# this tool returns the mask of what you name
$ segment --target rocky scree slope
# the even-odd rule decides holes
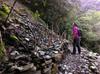
[[[62,58],[63,60],[64,45],[66,45],[66,50],[67,48],[67,40],[62,40],[64,39],[59,38],[59,36],[55,34],[55,33],[51,31],[40,23],[34,22],[30,22],[30,21],[27,17],[27,15],[20,15],[15,12],[13,12],[14,17],[10,18],[7,24],[7,26],[3,32],[2,30],[2,37],[4,44],[5,42],[5,47],[7,54],[7,58],[9,59],[3,62],[1,60],[0,65],[0,73],[3,74],[13,74],[20,73],[27,72],[25,73],[27,74],[32,74],[25,71],[33,72],[38,74],[51,73],[53,63],[57,63],[61,61]],[[2,25],[1,27],[4,25],[2,24],[0,25]],[[40,71],[39,72],[39,73],[36,72]]]
[[[33,72],[36,74],[56,74],[56,73],[59,74],[100,74],[100,55],[96,53],[91,52],[87,50],[84,48],[82,48],[82,52],[79,56],[78,54],[74,55],[71,54],[72,50],[72,46],[68,46],[68,41],[60,38],[60,37],[41,24],[36,22],[37,23],[30,22],[26,15],[21,15],[15,14],[16,17],[12,18],[8,21],[9,25],[5,30],[5,32],[2,31],[2,37],[6,47],[5,47],[7,52],[8,60],[0,63],[0,73],[3,74],[14,74],[18,73],[23,74],[32,74]]]

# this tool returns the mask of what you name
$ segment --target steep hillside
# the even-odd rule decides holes
[[[56,62],[60,62],[63,58],[64,55],[63,54],[65,51],[64,49],[66,48],[66,52],[67,50],[67,40],[65,40],[61,38],[56,34],[52,31],[50,30],[42,24],[38,22],[33,21],[32,23],[30,20],[26,15],[17,14],[14,10],[13,15],[13,17],[10,17],[8,21],[9,22],[5,24],[9,26],[5,26],[2,22],[0,25],[3,25],[0,28],[2,28],[1,35],[2,43],[6,45],[3,45],[0,47],[4,46],[4,50],[2,50],[2,53],[5,49],[7,51],[3,52],[6,54],[1,56],[7,56],[7,59],[0,61],[0,73],[3,74],[7,74],[8,72],[12,74],[20,73],[24,73],[26,71],[35,72],[39,71],[41,73],[39,74],[50,73],[49,71],[52,69],[52,64]],[[63,47],[65,46],[66,44],[66,47]]]

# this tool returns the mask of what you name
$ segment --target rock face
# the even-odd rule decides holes
[[[53,32],[48,29],[41,24],[39,23],[33,23],[28,19],[26,15],[22,15],[14,14],[15,17],[10,19],[8,23],[9,23],[9,25],[6,29],[5,32],[2,32],[3,38],[4,43],[5,41],[6,51],[7,49],[8,60],[0,63],[0,70],[1,74],[9,74],[7,73],[14,74],[19,73],[23,74],[25,72],[28,74],[32,74],[31,72],[33,72],[37,74],[42,74],[47,73],[51,74],[51,70],[53,63],[57,63],[61,61],[62,59],[62,55],[64,51],[63,45],[66,41],[59,38],[60,37]],[[67,47],[67,42],[66,44],[66,49]],[[28,71],[31,73],[27,73]]]

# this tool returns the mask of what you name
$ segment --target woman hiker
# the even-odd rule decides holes
[[[73,23],[72,33],[73,41],[73,50],[72,54],[76,54],[76,46],[78,50],[79,55],[81,53],[80,42],[80,35],[79,31],[80,33],[78,25],[75,23]]]

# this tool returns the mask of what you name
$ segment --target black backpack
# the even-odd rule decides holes
[[[82,30],[79,29],[78,32],[78,34],[81,38],[82,34]]]

